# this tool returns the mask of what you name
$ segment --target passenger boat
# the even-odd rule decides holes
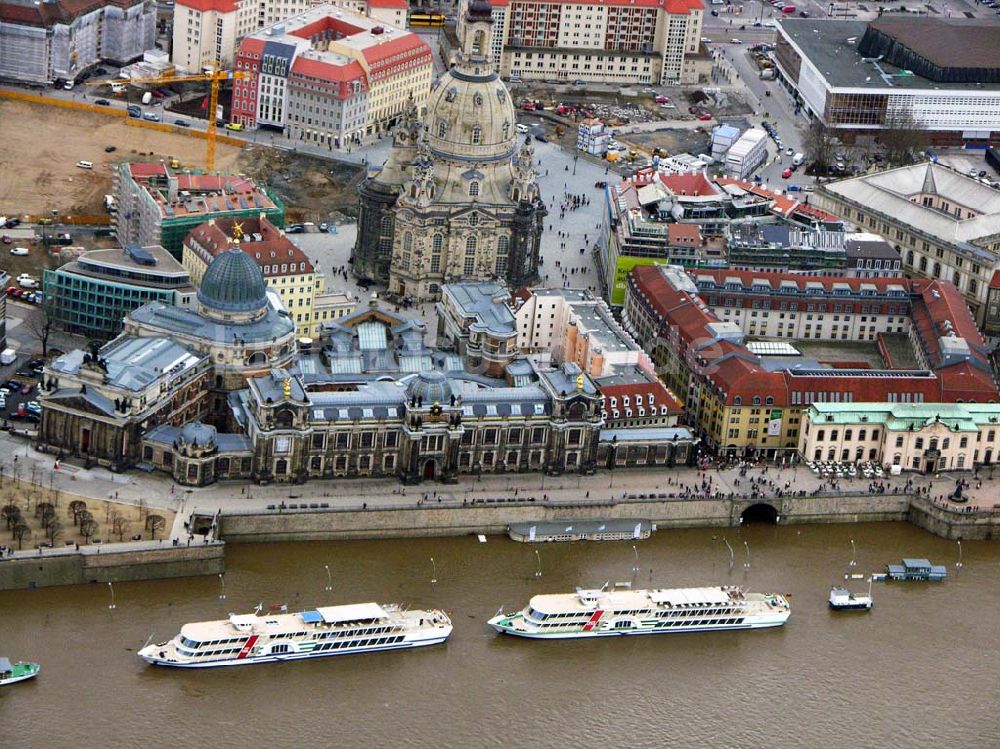
[[[167,642],[144,646],[137,654],[150,664],[174,667],[199,668],[297,660],[347,654],[419,647],[443,643],[453,631],[450,618],[441,610],[406,610],[395,604],[362,603],[358,604],[322,607],[297,613],[262,613],[260,606],[254,613],[244,615],[230,614],[229,619],[185,624],[178,635]]]
[[[499,633],[538,639],[556,639],[679,632],[766,628],[784,625],[790,614],[790,606],[784,595],[773,593],[751,593],[734,586],[665,589],[633,590],[628,586],[618,586],[609,590],[606,585],[603,589],[579,589],[573,594],[535,595],[523,610],[508,614],[499,613],[487,622]]]
[[[890,564],[886,566],[887,577],[891,580],[920,581],[943,581],[947,576],[947,568],[943,565],[934,565],[926,558],[904,558],[901,565]]]
[[[4,657],[0,657],[0,686],[6,685],[30,679],[38,675],[40,669],[40,665],[36,663],[24,662],[19,662],[13,663],[8,659]]]
[[[873,605],[873,599],[871,593],[871,580],[869,580],[869,590],[868,595],[856,595],[845,588],[840,586],[833,586],[829,596],[829,608],[836,610],[870,610]]]

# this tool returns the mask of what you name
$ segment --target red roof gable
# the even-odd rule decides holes
[[[368,6],[374,8],[385,8],[408,9],[409,7],[407,0],[368,0]]]
[[[398,35],[386,41],[370,46],[365,47],[362,51],[367,62],[372,66],[377,68],[379,64],[396,55],[408,52],[416,54],[431,54],[430,46],[414,33],[407,33],[402,35]]]

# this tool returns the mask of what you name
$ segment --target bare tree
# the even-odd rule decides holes
[[[0,510],[0,517],[2,517],[6,524],[8,530],[11,530],[17,523],[21,521],[21,509],[15,504],[11,503],[3,506]]]
[[[63,525],[60,519],[53,515],[44,526],[45,533],[50,543],[54,545],[56,539],[62,535],[63,531]]]
[[[927,134],[909,111],[893,110],[888,112],[884,124],[884,128],[880,133],[880,140],[886,150],[886,160],[893,165],[904,165],[913,163],[918,153],[926,149],[927,145]]]
[[[35,506],[34,516],[37,518],[42,518],[42,522],[44,526],[46,516],[51,516],[55,514],[55,506],[48,502],[37,502]]]
[[[49,337],[54,326],[54,320],[57,315],[54,305],[56,304],[55,297],[60,295],[46,295],[45,303],[34,313],[29,314],[23,319],[27,331],[39,342],[43,358],[47,358]]]
[[[146,527],[151,533],[151,539],[155,541],[157,532],[162,532],[165,527],[165,518],[162,516],[154,514],[149,514],[146,519]]]
[[[119,542],[123,541],[123,537],[128,530],[131,522],[120,510],[114,510],[111,514],[111,520],[112,532],[118,535]]]
[[[73,519],[75,525],[79,525],[81,513],[87,510],[86,502],[79,500],[74,500],[70,502],[68,509]]]
[[[80,534],[84,539],[85,543],[89,543],[91,537],[95,535],[99,527],[97,523],[89,513],[85,513],[85,515],[90,517],[82,517],[80,524]]]
[[[13,529],[13,538],[17,541],[19,550],[23,548],[23,540],[26,535],[30,533],[30,527],[26,524],[22,522],[18,522]]]
[[[826,170],[833,161],[834,151],[836,147],[837,141],[831,130],[823,123],[817,119],[811,123],[805,137],[804,145],[807,157],[811,163],[814,170],[818,173]]]

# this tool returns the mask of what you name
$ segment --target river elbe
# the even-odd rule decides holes
[[[113,610],[106,584],[0,593],[0,655],[43,664],[36,681],[0,688],[0,746],[4,749],[312,748],[453,747],[765,747],[830,749],[834,747],[990,749],[1000,744],[1000,543],[966,542],[960,569],[958,546],[903,523],[660,531],[638,545],[637,587],[732,584],[791,594],[792,614],[786,627],[772,630],[541,642],[497,636],[484,622],[499,609],[521,608],[532,595],[631,579],[636,561],[632,543],[523,545],[503,537],[402,540],[230,546],[224,585],[216,577],[117,584]],[[371,600],[450,610],[456,627],[449,643],[435,648],[233,668],[178,670],[146,666],[134,653],[150,637],[169,639],[183,623],[249,612],[257,604],[288,603],[289,610]],[[869,613],[833,613],[826,607],[829,588],[850,572],[879,571],[904,556],[927,557],[950,568],[944,583],[875,583],[875,609]],[[328,565],[334,590],[326,592]],[[536,578],[538,548],[543,576]],[[854,539],[857,566],[850,567]]]

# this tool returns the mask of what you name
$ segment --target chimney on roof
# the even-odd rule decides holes
[[[167,183],[167,197],[168,201],[173,202],[177,201],[178,185],[178,180],[176,176],[172,174],[168,176]]]

